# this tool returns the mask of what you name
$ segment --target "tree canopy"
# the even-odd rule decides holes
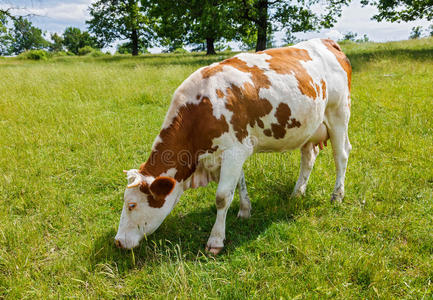
[[[317,0],[304,0],[300,1],[280,0],[241,0],[232,2],[233,8],[236,13],[236,19],[244,28],[243,32],[248,32],[256,35],[256,52],[267,48],[268,36],[277,30],[283,30],[290,36],[296,32],[303,32],[321,29],[322,28],[331,28],[341,14],[342,7],[348,4],[350,0],[328,0],[320,1],[321,6],[320,13],[317,6],[320,2]]]
[[[0,54],[3,55],[19,54],[24,51],[36,49],[42,49],[48,47],[49,43],[43,38],[41,29],[34,27],[30,21],[23,17],[13,17],[9,14],[0,12]],[[12,22],[12,27],[7,25]]]
[[[153,38],[153,32],[150,20],[147,13],[147,9],[141,4],[140,0],[98,0],[90,5],[89,10],[91,18],[87,23],[89,27],[90,32],[94,34],[97,38],[99,43],[104,46],[110,45],[117,40],[129,40],[132,54],[137,56],[140,47],[146,47],[150,46]]]
[[[143,0],[141,1],[150,7],[150,12],[156,21],[156,30],[160,42],[173,50],[177,48],[181,48],[184,43],[194,45],[206,44],[206,48],[207,54],[215,54],[215,44],[224,39],[231,40],[235,37],[238,31],[238,25],[234,20],[234,13],[229,4],[233,1],[223,0],[200,0],[182,1],[160,0]]]
[[[406,22],[424,18],[428,20],[433,20],[433,0],[361,0],[361,4],[376,6],[378,10],[378,14],[377,14],[372,18],[378,21],[383,21],[398,22],[402,21]]]
[[[49,47],[50,51],[56,52],[61,51],[63,50],[64,42],[64,38],[56,33],[50,35],[52,42]]]
[[[74,27],[67,27],[63,34],[63,44],[67,50],[77,55],[80,49],[86,46],[89,46],[93,48],[101,48],[101,46],[98,42],[96,38],[91,36],[88,31],[82,31],[78,28]]]

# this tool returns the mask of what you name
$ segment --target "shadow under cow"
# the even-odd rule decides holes
[[[111,230],[96,239],[94,243],[92,252],[89,258],[93,266],[100,264],[115,264],[118,271],[122,273],[134,268],[140,268],[145,265],[157,265],[175,259],[187,260],[191,261],[207,257],[204,249],[217,213],[212,200],[208,206],[194,210],[183,215],[178,213],[168,217],[157,231],[146,239],[143,239],[138,247],[132,250],[117,249],[114,244],[115,231]],[[289,198],[295,183],[291,182],[285,184],[272,184],[267,183],[254,189],[254,194],[250,193],[252,204],[252,216],[248,219],[236,218],[239,207],[239,201],[234,201],[228,213],[226,223],[226,234],[225,249],[216,257],[224,257],[234,251],[239,247],[254,240],[275,222],[293,222],[295,217],[312,208],[318,206],[326,200],[322,199],[313,199],[308,196],[301,198]]]

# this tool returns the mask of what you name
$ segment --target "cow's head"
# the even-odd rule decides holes
[[[128,184],[124,194],[124,204],[115,241],[117,246],[129,249],[137,246],[144,235],[149,235],[155,231],[160,225],[173,208],[182,194],[181,185],[177,185],[175,179],[168,177],[160,177],[144,176],[135,169],[123,172],[127,173]]]

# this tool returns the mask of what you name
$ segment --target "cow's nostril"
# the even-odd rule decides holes
[[[115,245],[119,248],[123,248],[122,244],[121,244],[120,240],[115,239],[117,240],[115,240]]]

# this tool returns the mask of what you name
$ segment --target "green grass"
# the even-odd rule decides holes
[[[122,206],[122,196],[126,181],[121,170],[136,167],[147,159],[153,140],[158,133],[173,92],[180,83],[197,68],[228,56],[178,55],[152,55],[136,58],[114,57],[65,57],[36,62],[14,59],[0,59],[0,298],[116,297],[125,296],[144,298],[288,298],[433,298],[433,86],[433,38],[382,44],[343,44],[354,67],[350,136],[353,147],[348,166],[345,202],[339,206],[328,203],[335,179],[331,148],[321,152],[312,174],[306,197],[302,199],[288,199],[298,175],[299,153],[258,154],[245,163],[246,178],[254,209],[250,220],[237,220],[236,215],[239,204],[237,196],[228,214],[226,247],[222,254],[214,258],[202,253],[215,218],[214,196],[216,185],[186,192],[178,205],[157,232],[132,251],[118,250],[113,243]]]

